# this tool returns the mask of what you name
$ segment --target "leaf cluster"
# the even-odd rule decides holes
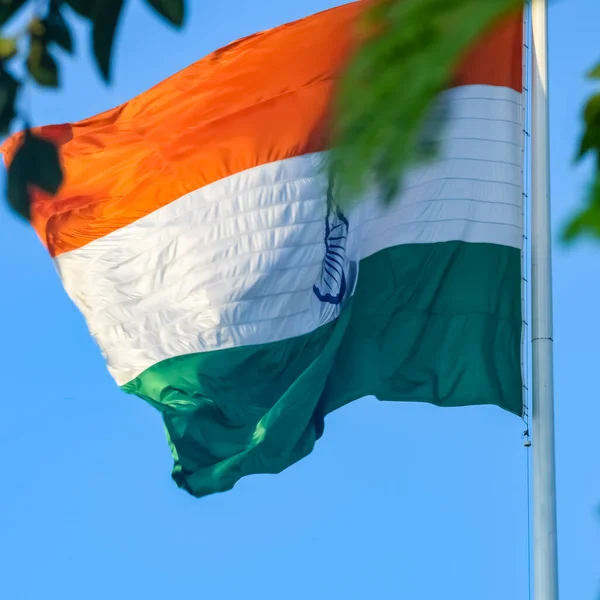
[[[22,58],[27,75],[39,85],[48,88],[60,88],[60,71],[56,53],[57,48],[72,55],[75,51],[71,26],[65,9],[70,9],[90,23],[94,59],[104,81],[109,82],[111,78],[111,67],[116,34],[126,0],[49,0],[42,2],[35,0],[0,0],[0,28],[4,28],[12,18],[29,7],[33,15],[24,32],[15,36],[0,36],[0,135],[4,136],[8,134],[15,119],[19,116],[17,108],[18,95],[23,83],[14,73],[11,65]],[[28,126],[24,118],[26,132],[9,168],[7,180],[7,195],[9,204],[18,215],[29,219],[29,189],[35,186],[50,194],[56,194],[62,182],[62,173],[57,149],[52,143],[36,136]],[[181,27],[185,17],[185,0],[145,0],[149,7],[165,20],[174,26]]]
[[[378,0],[367,13],[364,24],[366,39],[346,72],[341,85],[335,130],[335,148],[332,156],[333,166],[340,177],[340,186],[346,203],[350,202],[374,180],[387,201],[394,197],[406,168],[430,157],[437,147],[437,135],[444,121],[444,106],[439,104],[440,93],[447,87],[460,61],[469,47],[493,25],[497,19],[522,6],[521,0],[384,0]]]
[[[584,129],[576,159],[580,161],[589,156],[593,156],[595,169],[585,200],[585,206],[576,213],[568,223],[563,233],[563,239],[568,242],[585,235],[600,239],[600,93],[596,93],[587,102],[583,113]],[[600,80],[600,63],[588,73],[589,78],[597,82]]]

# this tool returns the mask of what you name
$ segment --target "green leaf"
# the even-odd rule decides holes
[[[26,4],[27,0],[0,0],[0,26],[2,26]]]
[[[331,160],[340,178],[340,198],[350,204],[365,187],[376,181],[389,201],[400,184],[402,175],[408,166],[429,159],[436,150],[438,133],[445,120],[445,111],[438,105],[440,92],[448,86],[455,69],[465,52],[495,20],[522,6],[523,0],[388,0],[376,3],[368,18],[370,31],[379,31],[363,45],[343,75],[338,95]]]
[[[123,6],[125,0],[64,0],[69,6],[79,14],[92,21],[92,42],[95,59],[104,80],[108,82],[110,78],[112,51],[115,34]]]
[[[588,78],[596,79],[600,79],[600,63],[594,67],[588,74]]]
[[[579,148],[576,157],[577,161],[583,158],[589,151],[600,148],[600,131],[595,128],[591,128],[593,129],[586,130],[581,138]]]
[[[56,61],[49,52],[44,38],[35,36],[31,38],[29,55],[27,61],[27,67],[29,72],[37,83],[45,87],[59,87],[58,67]]]
[[[17,40],[14,38],[0,38],[0,60],[7,60],[15,56],[18,49],[17,44]]]
[[[17,151],[8,169],[7,180],[7,196],[9,204],[16,213],[27,220],[31,218],[29,187],[35,186],[50,194],[56,194],[59,189],[63,179],[63,175],[58,151],[53,143],[36,136],[27,129],[23,142]]]
[[[585,235],[600,238],[600,172],[598,172],[589,192],[587,200],[587,207],[575,215],[569,222],[565,228],[562,237],[564,242],[571,242],[577,238]]]
[[[27,29],[31,37],[43,38],[46,33],[46,27],[43,21],[36,16],[29,22]]]
[[[73,42],[71,33],[68,25],[60,11],[59,5],[55,3],[51,3],[47,18],[43,21],[46,28],[46,35],[49,42],[53,42],[69,53],[73,53]]]
[[[156,11],[172,24],[178,27],[181,27],[185,18],[185,7],[184,0],[146,0],[154,9]]]
[[[66,4],[70,6],[75,12],[84,17],[88,18],[92,18],[96,10],[98,4],[100,4],[105,0],[64,0]]]
[[[584,109],[584,114],[585,130],[581,140],[579,150],[575,160],[580,160],[590,151],[595,150],[600,153],[600,94],[596,94],[589,99]]]
[[[110,79],[110,70],[113,44],[116,30],[123,5],[123,0],[102,0],[102,4],[97,9],[93,16],[93,45],[95,57],[103,77],[107,83]]]
[[[4,135],[8,134],[11,122],[16,115],[15,110],[15,100],[20,86],[20,82],[14,78],[11,74],[0,68],[0,134]]]
[[[584,120],[588,126],[592,126],[595,124],[600,124],[600,94],[596,94],[589,99],[584,109]]]

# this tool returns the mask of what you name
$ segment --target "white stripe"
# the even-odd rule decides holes
[[[315,153],[268,164],[239,173],[191,193],[133,223],[83,247],[57,257],[56,262],[66,290],[83,313],[117,383],[124,384],[157,362],[182,354],[266,343],[305,334],[337,316],[340,307],[318,301],[313,288],[323,270],[327,183],[321,167],[327,156]],[[489,86],[467,86],[446,92],[451,117],[440,137],[443,141],[439,159],[408,174],[401,196],[386,209],[372,195],[350,212],[345,267],[382,249],[402,244],[452,241],[485,242],[520,248],[522,243],[522,150],[521,95],[513,90]],[[327,272],[337,281],[336,262]]]

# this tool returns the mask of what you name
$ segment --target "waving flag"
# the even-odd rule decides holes
[[[356,2],[238,41],[214,53],[120,107],[78,123],[40,128],[36,133],[58,144],[66,180],[55,198],[33,191],[32,223],[55,262],[66,291],[83,314],[117,384],[161,411],[175,463],[173,476],[178,485],[197,496],[230,489],[243,475],[279,472],[309,453],[324,430],[324,415],[357,398],[373,395],[383,400],[423,401],[442,406],[494,404],[519,415],[522,410],[521,351],[521,252],[523,233],[522,19],[506,19],[469,51],[444,97],[449,113],[437,159],[408,173],[398,198],[385,207],[373,191],[351,210],[344,210],[325,168],[334,87],[356,43],[354,33],[361,6]],[[8,164],[20,141],[17,135],[2,148]]]

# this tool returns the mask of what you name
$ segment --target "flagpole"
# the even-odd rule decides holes
[[[531,180],[531,228],[532,372],[533,498],[533,583],[535,600],[558,600],[558,582],[554,423],[553,372],[552,287],[549,158],[548,61],[547,14],[549,0],[532,0],[532,47]]]

